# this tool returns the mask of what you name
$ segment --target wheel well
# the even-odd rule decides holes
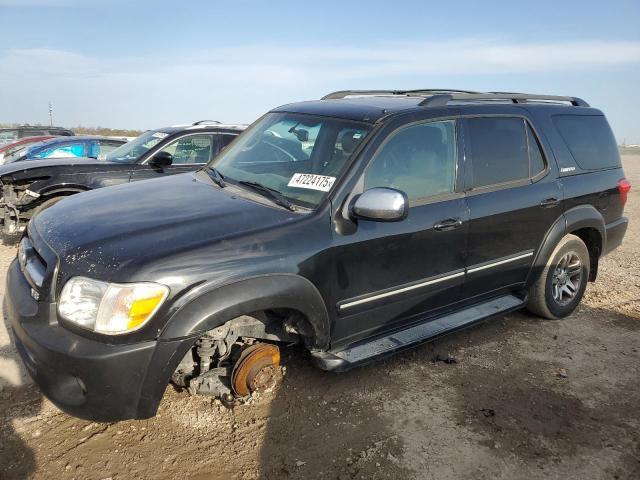
[[[56,198],[70,196],[79,193],[85,192],[87,190],[77,189],[66,189],[62,190],[55,190],[49,191],[43,194],[42,198],[46,201]]]
[[[600,233],[596,228],[587,227],[575,230],[569,233],[579,237],[586,245],[589,252],[591,268],[590,270],[589,281],[595,281],[597,275],[599,258],[602,252],[602,238]]]

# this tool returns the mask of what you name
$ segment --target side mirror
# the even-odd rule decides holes
[[[171,165],[173,161],[173,157],[171,153],[164,151],[158,151],[152,158],[149,162],[150,165],[161,168],[167,167]]]
[[[355,202],[353,203],[350,211],[352,218],[383,222],[392,222],[404,220],[408,216],[409,208],[408,196],[404,192],[392,188],[382,187],[377,187],[368,190],[356,198]]]

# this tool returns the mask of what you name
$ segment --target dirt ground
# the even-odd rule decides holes
[[[102,424],[79,420],[60,412],[39,394],[23,373],[4,326],[0,323],[0,478],[78,479],[183,478],[202,480],[233,479],[486,479],[640,479],[640,156],[624,156],[625,171],[633,186],[626,211],[631,221],[624,245],[602,261],[598,282],[589,285],[583,304],[571,317],[561,321],[544,321],[525,313],[512,314],[373,365],[338,375],[315,370],[299,350],[285,354],[286,376],[280,389],[230,411],[206,397],[192,397],[168,387],[157,416],[149,420]],[[15,247],[0,246],[0,278],[15,253]],[[435,360],[452,356],[456,364]],[[565,369],[567,376],[558,376],[558,369]]]

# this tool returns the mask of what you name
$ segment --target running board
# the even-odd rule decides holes
[[[357,343],[340,351],[318,351],[312,352],[312,362],[321,369],[339,372],[368,363],[376,359],[416,345],[423,342],[454,331],[468,327],[480,321],[485,320],[494,316],[516,310],[524,306],[524,301],[513,295],[504,295],[436,319],[432,319],[420,324],[380,337],[368,341]]]

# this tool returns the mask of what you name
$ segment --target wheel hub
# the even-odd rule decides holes
[[[574,252],[567,252],[560,260],[556,266],[552,278],[552,283],[553,297],[556,302],[561,305],[565,305],[571,302],[576,296],[580,288],[582,281],[583,270],[581,261],[578,255]]]
[[[234,367],[231,378],[231,382],[234,393],[242,398],[253,392],[266,390],[274,386],[278,382],[280,371],[279,372],[280,355],[278,347],[275,345],[264,343],[258,343],[245,349]]]

